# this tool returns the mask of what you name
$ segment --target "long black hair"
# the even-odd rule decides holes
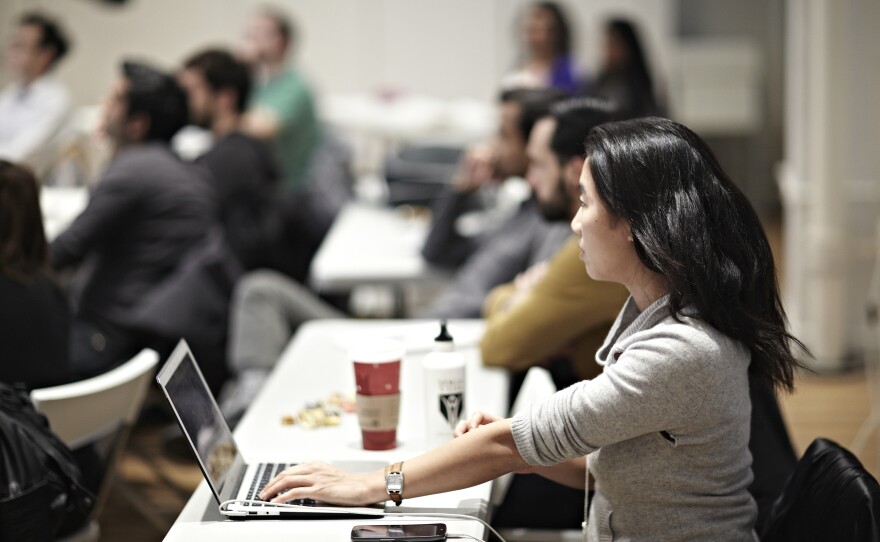
[[[653,79],[637,29],[634,23],[626,19],[620,18],[609,19],[605,24],[606,32],[613,36],[619,41],[626,51],[626,64],[620,68],[603,67],[602,71],[597,78],[597,87],[601,89],[610,79],[621,78],[625,81],[628,88],[630,103],[619,104],[622,108],[627,109],[629,114],[634,117],[661,113]]]
[[[808,352],[805,346],[787,331],[785,313],[780,300],[772,252],[759,219],[745,196],[723,171],[708,146],[688,128],[667,119],[648,117],[602,125],[593,129],[586,139],[586,155],[598,195],[613,216],[626,221],[630,226],[636,252],[644,266],[664,277],[670,297],[670,311],[676,319],[685,305],[694,307],[702,319],[726,335],[743,343],[752,353],[751,372],[765,378],[779,389],[793,390],[794,373],[800,366],[790,348],[795,345]]]
[[[572,34],[571,29],[563,9],[557,2],[549,1],[541,1],[535,3],[532,7],[533,10],[541,10],[550,15],[553,23],[553,32],[552,30],[554,51],[556,57],[566,56],[571,53]]]
[[[43,225],[39,202],[39,187],[36,179],[29,169],[0,159],[0,274],[18,282],[26,282],[39,274],[50,275],[49,264],[49,251]]]

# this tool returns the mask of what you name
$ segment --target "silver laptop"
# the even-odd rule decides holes
[[[283,507],[260,501],[258,496],[267,482],[290,465],[286,463],[270,463],[248,464],[241,455],[229,427],[207,385],[186,342],[181,340],[157,376],[157,381],[171,405],[182,430],[192,447],[205,478],[218,504],[235,500],[221,509],[221,513],[234,519],[329,517],[327,516],[372,517],[384,515],[384,507],[339,507],[306,500],[294,501]],[[382,468],[385,463],[364,461],[338,465],[347,470],[358,472],[368,472]]]

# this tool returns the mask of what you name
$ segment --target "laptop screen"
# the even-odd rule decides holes
[[[238,454],[231,432],[203,379],[189,349],[182,342],[172,355],[170,365],[181,353],[183,357],[170,375],[160,375],[160,380],[165,380],[164,389],[195,451],[204,472],[216,496],[220,493],[226,477]]]

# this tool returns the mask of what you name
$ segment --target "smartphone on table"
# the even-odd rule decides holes
[[[441,522],[432,524],[412,524],[390,525],[359,525],[352,528],[351,541],[360,541],[365,540],[395,542],[431,542],[447,540],[447,526]]]

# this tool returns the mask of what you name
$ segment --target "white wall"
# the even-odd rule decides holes
[[[786,303],[794,332],[814,351],[814,366],[827,371],[843,368],[849,359],[876,355],[876,331],[867,328],[865,315],[869,273],[874,261],[874,231],[880,212],[880,160],[877,153],[880,136],[880,66],[876,53],[880,48],[880,37],[873,26],[880,16],[880,3],[860,0],[788,0],[787,88],[785,161],[781,178],[785,208],[786,272]]]
[[[471,97],[492,100],[500,77],[516,59],[515,24],[526,0],[279,0],[272,3],[286,10],[296,19],[304,37],[298,61],[315,86],[322,92],[357,92],[388,88],[421,93],[441,98]],[[131,0],[121,7],[92,0],[1,0],[0,5],[0,39],[6,42],[14,20],[22,10],[38,8],[58,16],[75,40],[73,52],[60,68],[60,75],[70,87],[78,105],[98,102],[116,73],[120,59],[132,56],[151,60],[171,69],[189,54],[206,45],[234,45],[239,38],[246,18],[256,6],[267,3],[262,0]],[[647,47],[660,71],[666,63],[672,37],[675,0],[563,0],[576,28],[577,53],[583,64],[595,66],[599,45],[601,19],[610,14],[628,14],[641,24]]]

